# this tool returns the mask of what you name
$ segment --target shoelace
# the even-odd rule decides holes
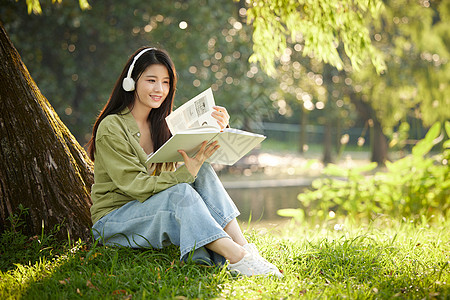
[[[258,273],[266,273],[270,272],[275,271],[274,267],[263,258],[261,256],[253,254],[250,260],[249,259],[249,264],[247,267]],[[278,271],[277,268],[276,271]]]
[[[271,270],[277,271],[277,272],[279,271],[277,267],[270,263],[264,258],[258,254],[258,259],[260,260],[262,264],[266,266],[266,268],[270,269]]]
[[[261,262],[267,269],[277,272],[279,272],[279,270],[277,267],[270,263],[263,257],[259,254],[259,252],[254,244],[248,244],[248,246],[244,248],[250,253],[251,253],[252,257]]]

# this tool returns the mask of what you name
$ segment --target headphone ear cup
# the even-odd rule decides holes
[[[135,82],[132,78],[128,77],[127,77],[123,79],[123,81],[122,86],[125,91],[133,91],[135,88]]]

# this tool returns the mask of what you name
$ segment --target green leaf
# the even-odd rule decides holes
[[[375,162],[373,162],[359,167],[353,168],[352,169],[353,172],[360,173],[371,171],[377,167],[379,165]]]
[[[79,5],[82,10],[91,9],[91,7],[88,2],[87,0],[79,0]]]
[[[445,130],[447,134],[447,135],[450,139],[450,122],[448,121],[446,121],[445,124]]]
[[[313,189],[314,188],[315,189],[319,189],[324,185],[322,180],[321,179],[317,179],[313,181],[311,185]]]
[[[423,156],[429,152],[432,148],[434,145],[434,140],[439,136],[441,128],[441,124],[437,121],[430,129],[427,133],[425,137],[425,138],[420,141],[414,146],[412,150],[412,154],[415,156]]]
[[[30,14],[33,12],[34,14],[38,14],[38,15],[42,14],[42,9],[39,0],[26,0],[27,7],[28,11],[28,14]]]
[[[323,171],[324,174],[332,176],[342,177],[346,177],[348,174],[348,170],[344,168],[338,166],[334,164],[328,164],[326,168]]]
[[[341,9],[336,12],[334,1],[321,1],[321,4],[305,5],[298,1],[276,1],[252,0],[247,12],[247,23],[253,25],[253,38],[255,55],[251,58],[258,62],[267,73],[273,74],[275,62],[280,59],[288,45],[286,41],[289,36],[293,42],[300,33],[303,37],[304,42],[303,55],[313,54],[318,61],[326,62],[340,70],[345,66],[335,46],[340,43],[344,46],[343,50],[349,59],[354,70],[360,69],[364,61],[369,59],[379,73],[386,68],[383,59],[371,41],[369,32],[367,28],[367,18],[377,17],[382,4],[381,0],[370,1],[370,9],[367,9],[367,3],[362,1],[342,0],[339,5],[347,6],[351,9]]]
[[[293,217],[295,220],[300,222],[304,220],[305,216],[303,209],[291,209],[287,208],[289,209],[281,209],[277,211],[277,214],[283,217]]]

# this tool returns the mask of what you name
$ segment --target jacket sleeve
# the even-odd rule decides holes
[[[163,171],[160,175],[154,176],[149,175],[145,166],[140,161],[131,144],[125,139],[111,135],[103,135],[96,140],[96,160],[101,163],[115,185],[125,194],[141,202],[143,202],[151,196],[170,187],[179,183],[190,183],[194,181],[195,177],[191,175],[184,164],[175,171]]]

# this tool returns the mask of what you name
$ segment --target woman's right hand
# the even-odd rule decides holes
[[[195,177],[198,173],[201,167],[205,161],[207,159],[214,154],[215,151],[221,146],[217,144],[217,141],[215,141],[209,145],[207,145],[207,141],[204,141],[202,144],[200,149],[195,156],[191,158],[187,154],[184,150],[178,150],[178,151],[182,156],[186,166],[189,172]]]

